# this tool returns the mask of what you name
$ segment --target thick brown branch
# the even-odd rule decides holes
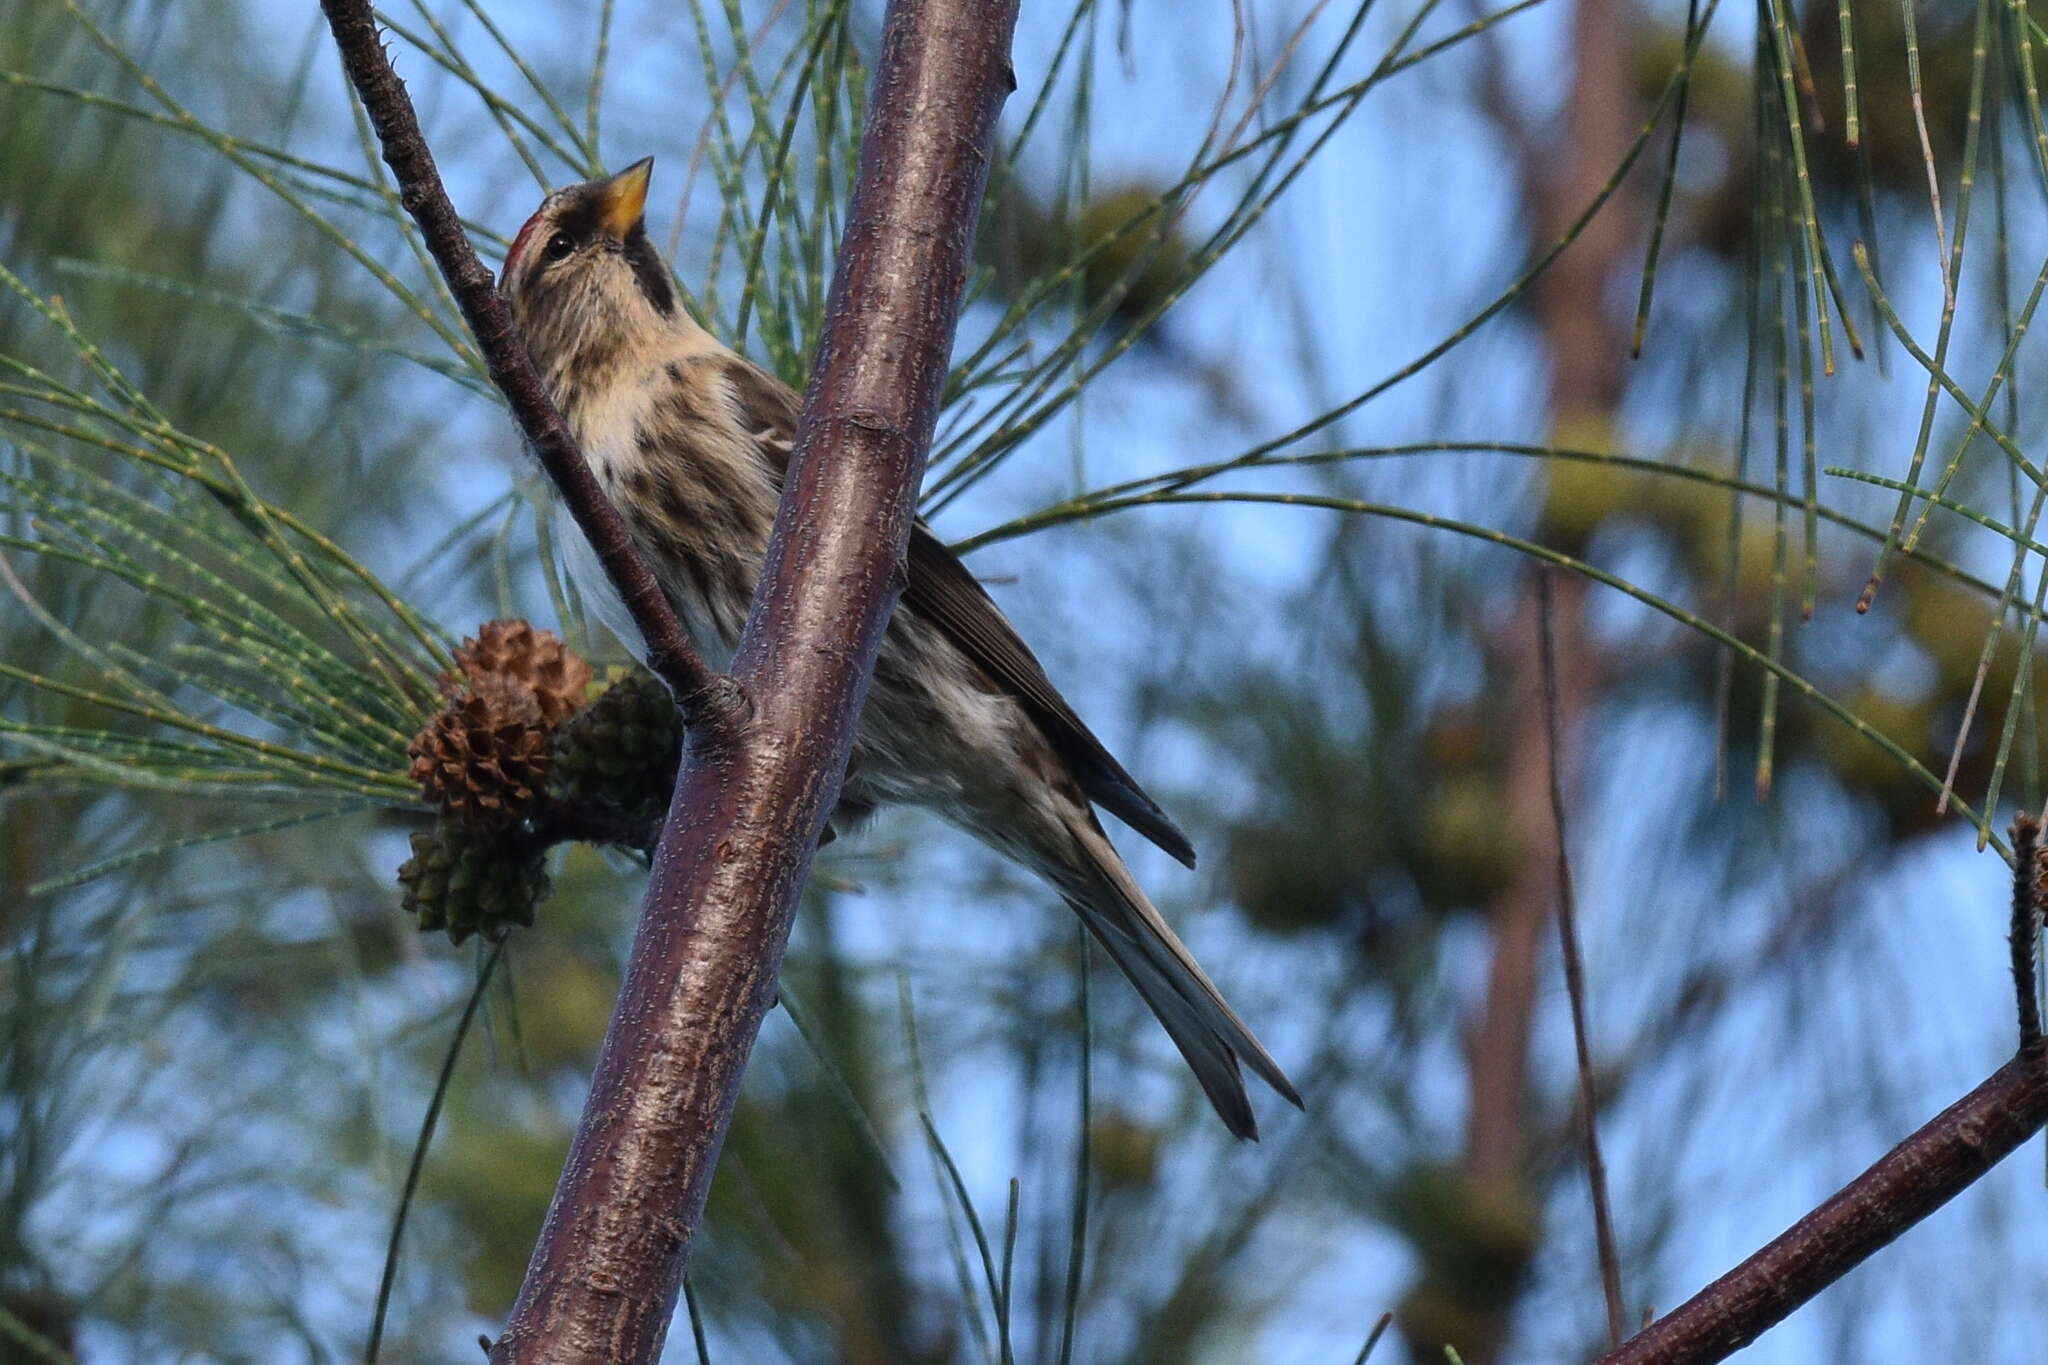
[[[400,191],[400,201],[414,219],[476,341],[493,380],[646,641],[648,666],[671,688],[692,730],[729,730],[736,723],[739,698],[729,681],[716,678],[695,653],[650,570],[636,553],[627,530],[591,472],[574,437],[549,397],[496,289],[493,276],[477,256],[446,193],[403,84],[385,54],[369,0],[321,0],[350,79],[364,105]]]
[[[826,323],[760,588],[733,667],[755,710],[734,744],[710,753],[693,735],[665,826],[618,1005],[595,1067],[590,1097],[506,1334],[491,1352],[492,1362],[648,1362],[658,1357],[750,1050],[775,993],[777,971],[814,848],[837,795],[882,633],[900,589],[917,488],[937,415],[997,113],[1012,84],[1007,60],[1016,0],[896,0],[889,7]]]
[[[2048,1055],[2037,1041],[1775,1240],[1603,1359],[1599,1365],[1701,1365],[1727,1358],[1969,1186],[2048,1122]]]
[[[747,1058],[766,1012],[810,859],[841,783],[877,649],[897,594],[922,466],[936,419],[997,112],[1013,84],[1007,60],[1016,0],[898,0],[890,4],[826,326],[760,588],[734,662],[734,682],[756,704],[748,721],[711,731],[692,716],[688,750],[663,832],[619,1001],[598,1059],[585,1111],[507,1331],[491,1352],[492,1362],[650,1362],[658,1358]],[[403,193],[520,422],[633,611],[664,677],[702,712],[716,684],[693,654],[546,395],[443,191],[404,90],[385,58],[366,2],[322,0],[337,40]]]

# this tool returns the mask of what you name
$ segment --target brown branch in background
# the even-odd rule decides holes
[[[396,178],[403,206],[410,213],[477,342],[492,379],[646,641],[648,667],[670,687],[692,731],[729,732],[737,722],[741,701],[728,680],[715,677],[693,649],[654,577],[634,549],[627,530],[591,472],[577,442],[547,394],[488,269],[478,257],[443,186],[406,90],[385,53],[369,0],[321,0],[344,66],[379,138],[384,159]]]
[[[1502,832],[1517,852],[1514,876],[1484,905],[1488,954],[1484,991],[1470,1028],[1464,1150],[1457,1166],[1470,1223],[1496,1230],[1468,1255],[1448,1256],[1425,1249],[1425,1264],[1399,1315],[1405,1337],[1418,1358],[1451,1343],[1471,1365],[1514,1359],[1513,1318],[1544,1236],[1540,1182],[1529,1158],[1537,1124],[1528,1082],[1529,1056],[1555,892],[1556,834],[1544,754],[1544,702],[1527,668],[1540,630],[1532,604],[1523,598],[1490,666],[1509,682],[1490,698],[1508,757],[1501,781],[1507,815]],[[1553,243],[1602,192],[1608,173],[1624,160],[1640,113],[1630,77],[1630,13],[1623,0],[1572,0],[1569,25],[1570,77],[1558,126],[1532,139],[1504,80],[1505,64],[1492,61],[1480,71],[1481,96],[1518,174],[1530,242]],[[1624,193],[1593,218],[1536,283],[1533,300],[1550,366],[1548,397],[1553,438],[1562,445],[1609,444],[1627,370],[1627,337],[1605,302],[1632,257],[1634,206]],[[1597,695],[1603,670],[1583,632],[1584,585],[1570,580],[1556,584],[1554,618],[1562,668],[1557,697],[1560,729],[1568,731]]]
[[[2011,924],[2009,942],[2021,1048],[2022,1053],[2040,1049],[2042,1041],[2042,1022],[2037,994],[2036,967],[2042,896],[2042,880],[2048,876],[2048,867],[2043,864],[2039,844],[2041,828],[2038,818],[2022,812],[2011,826],[2014,874]]]
[[[1536,574],[1539,619],[1538,638],[1547,740],[1550,800],[1554,826],[1558,896],[1556,916],[1575,1047],[1584,1152],[1611,1347],[1618,1347],[1627,1333],[1618,1254],[1604,1164],[1597,1131],[1597,1097],[1585,1010],[1585,989],[1565,823],[1565,807],[1560,769],[1562,745],[1557,673],[1552,571],[1545,569]]]
[[[2037,1041],[1771,1243],[1600,1361],[1599,1365],[1700,1365],[1726,1359],[1961,1192],[2048,1123],[2048,1054]]]

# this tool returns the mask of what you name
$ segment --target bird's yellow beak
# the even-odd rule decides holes
[[[636,162],[603,183],[599,197],[599,219],[610,236],[622,241],[642,221],[653,160],[651,155]]]

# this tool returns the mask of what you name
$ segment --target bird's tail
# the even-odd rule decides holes
[[[1303,1102],[1288,1077],[1226,1000],[1167,922],[1139,888],[1090,810],[1075,808],[1065,820],[1071,851],[1054,866],[1040,866],[1160,1021],[1230,1131],[1239,1138],[1256,1140],[1257,1126],[1239,1068],[1241,1061],[1298,1109]]]

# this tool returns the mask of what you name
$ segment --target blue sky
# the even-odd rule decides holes
[[[1233,454],[1402,367],[1493,299],[1527,259],[1500,141],[1469,101],[1470,53],[1407,71],[1374,95],[1272,215],[1174,311],[1167,330],[1181,365],[1142,350],[1124,359],[1082,406],[944,516],[941,531],[959,537],[1091,484]],[[1631,1297],[1662,1306],[1723,1270],[1989,1071],[2010,1049],[2003,966],[2003,868],[1960,826],[1889,861],[1844,947],[1744,1000],[1616,1109],[1604,1131],[1625,1239],[1658,1209],[1672,1216],[1655,1266],[1631,1266]],[[974,560],[1087,716],[1151,786],[1242,810],[1259,798],[1171,724],[1146,729],[1119,662],[1147,651],[1146,585],[1129,581],[1147,548],[1216,602],[1223,640],[1200,641],[1196,660],[1314,668],[1341,624],[1278,618],[1260,605],[1321,565],[1330,527],[1306,511],[1217,507],[1147,511],[988,549]],[[1600,712],[1580,752],[1574,844],[1597,1044],[1655,1012],[1672,974],[1643,969],[1768,929],[1768,885],[1670,847],[1670,819],[1710,781],[1713,738],[1684,707]],[[2042,1180],[2037,1144],[1743,1357],[1786,1362],[1842,1355],[1844,1317],[1870,1318],[1861,1360],[2023,1359],[2047,1256],[2024,1216]],[[840,900],[847,948],[880,968],[909,962],[913,986],[973,1018],[973,994],[1067,930],[1044,894],[998,875],[958,836],[917,817],[886,823],[871,839],[937,874],[922,893],[897,880]],[[1277,1302],[1251,1341],[1217,1344],[1213,1360],[1348,1361],[1372,1319],[1402,1294],[1412,1261],[1398,1237],[1355,1220],[1322,1217],[1306,1184],[1248,1271],[1247,1297]],[[1171,180],[1199,141],[1233,50],[1228,12],[1170,20],[1160,6],[1135,7],[1128,63],[1105,15],[1087,157],[1096,186]],[[1526,313],[1510,309],[1435,367],[1348,417],[1335,434],[1360,445],[1452,438],[1542,442],[1549,434],[1543,350]],[[681,10],[622,6],[605,109],[605,162],[658,157],[650,217],[658,241],[671,229],[705,98]],[[1297,945],[1266,942],[1215,909],[1221,887],[1125,840],[1131,862],[1284,1059],[1309,1055],[1319,1021],[1288,1003],[1334,969]],[[1541,475],[1526,462],[1479,456],[1363,465],[1341,475],[1353,494],[1523,530]],[[402,52],[457,202],[509,235],[540,193],[485,120]],[[1045,1156],[1015,1149],[1015,1077],[974,1063],[971,1047],[935,1077],[934,1110],[983,1212],[1001,1207],[1007,1178]],[[1573,1185],[1553,1202],[1536,1285],[1517,1320],[1532,1361],[1594,1339],[1599,1313],[1586,1220]],[[1820,780],[1794,773],[1782,784],[1758,854],[1782,860],[1784,896],[1847,872],[1869,817]],[[1925,380],[1894,350],[1887,380],[1864,368],[1822,398],[1825,463],[1902,467]],[[424,379],[420,395],[448,414],[432,451],[450,509],[482,508],[531,471],[495,407]],[[1372,526],[1358,552],[1386,563],[1379,609],[1395,629],[1430,630],[1400,587],[1429,554],[1511,575],[1509,554],[1407,527]],[[1553,0],[1501,26],[1499,51],[1532,125],[1549,116],[1564,87],[1563,9]],[[566,97],[595,21],[579,7],[500,4],[490,10]],[[1651,339],[1710,368],[1717,267],[1672,260]],[[1732,435],[1680,405],[1667,369],[1632,389],[1621,426],[1629,446],[1650,455]],[[1198,1141],[1176,1156],[1181,1190],[1262,1178],[1300,1122],[1267,1105],[1272,1133],[1258,1149]],[[1442,1039],[1404,1056],[1425,1130],[1457,1142],[1463,1097],[1455,1047]],[[1680,628],[1634,602],[1596,595],[1591,620],[1604,648],[1653,656]],[[1564,1093],[1569,1052],[1555,964],[1546,974],[1533,1057],[1541,1087]],[[1909,327],[1930,330],[1940,301],[1929,231],[1892,280]],[[1119,1100],[1144,1114],[1170,1114],[1188,1089],[1167,1062],[1118,1070]],[[1436,987],[1453,1001],[1477,998],[1485,944],[1470,923],[1448,933]],[[293,146],[350,161],[353,147],[332,72]],[[1059,15],[1026,12],[1016,48],[1026,92],[1057,42]],[[1606,546],[1619,570],[1655,586],[1682,578],[1651,546],[1618,537]],[[940,1201],[922,1185],[911,1206],[935,1283],[946,1277]],[[351,1322],[376,1267],[365,1254],[317,1312]],[[382,1209],[331,1214],[341,1240],[375,1245]],[[298,52],[307,17],[269,8],[276,55]],[[1281,48],[1291,10],[1252,12],[1262,59]],[[713,190],[697,186],[680,265],[687,277]],[[1983,573],[2002,576],[1998,541],[1977,538],[1955,552]],[[1748,14],[1717,19],[1717,50],[1746,52]],[[1845,601],[1830,600],[1815,627],[1857,645]],[[1829,487],[1830,502],[1882,516],[1885,495]],[[1376,15],[1364,51],[1378,53],[1413,8]],[[1332,1100],[1366,1131],[1386,1120],[1362,1094]],[[1049,184],[1062,168],[1050,137],[1027,168]],[[766,1359],[764,1343],[731,1339],[714,1359]],[[1226,194],[1214,189],[1193,207],[1191,226],[1213,224]],[[369,551],[396,572],[414,548],[404,537]],[[538,576],[521,576],[518,604],[546,617]],[[1231,405],[1191,375],[1205,366],[1230,376]],[[1451,692],[1470,661],[1449,655],[1431,684]],[[1168,1051],[1148,1027],[1127,1040],[1155,1063]],[[101,1158],[124,1169],[148,1154],[110,1141]],[[2021,219],[2019,262],[2041,237],[2038,211]],[[455,996],[464,969],[443,961],[431,980]],[[1322,18],[1291,81],[1336,30]],[[1424,40],[1467,21],[1463,11],[1430,17]],[[1726,410],[1732,366],[1707,382]],[[1386,1019],[1350,1025],[1363,1048]],[[212,98],[233,124],[233,91]],[[1930,1323],[1965,1335],[1933,1343]]]

